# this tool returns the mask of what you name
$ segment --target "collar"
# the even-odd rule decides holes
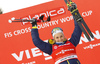
[[[55,42],[55,44],[60,45],[62,45],[66,43],[67,41],[66,39],[66,41],[59,43]]]

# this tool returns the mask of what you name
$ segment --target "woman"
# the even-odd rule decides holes
[[[75,47],[78,45],[82,32],[80,28],[76,22],[74,19],[75,27],[74,31],[70,39],[68,41],[65,37],[63,31],[61,28],[57,27],[52,30],[52,33],[53,39],[49,39],[48,42],[49,43],[47,43],[43,41],[39,38],[39,33],[38,32],[36,20],[34,21],[36,22],[32,23],[32,28],[31,32],[32,38],[34,45],[40,49],[42,51],[50,55],[51,55],[55,62],[55,64],[80,64],[80,63],[77,57]]]

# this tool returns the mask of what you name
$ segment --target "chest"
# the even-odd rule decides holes
[[[59,50],[57,51],[61,50],[64,50],[65,48],[66,51],[75,49],[75,46],[70,42],[66,42],[65,44],[61,45],[56,45],[56,44],[52,46],[53,52]]]

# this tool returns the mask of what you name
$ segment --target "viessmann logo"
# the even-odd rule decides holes
[[[55,55],[64,54],[66,52],[70,51],[74,51],[73,47],[72,49],[68,49],[62,50]]]
[[[24,19],[29,20],[33,18],[35,18],[40,19],[38,18],[42,15],[46,16],[43,18],[46,19],[49,15],[51,18],[61,15],[66,14],[66,11],[64,6],[60,7],[59,7],[52,9],[41,12],[32,14],[26,16],[20,17],[20,19]],[[23,25],[29,24],[29,22],[22,22],[22,26]],[[15,20],[15,17],[12,17],[12,18],[7,21],[12,21],[13,19],[14,18]]]

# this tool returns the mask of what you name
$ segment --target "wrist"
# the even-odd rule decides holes
[[[37,29],[38,28],[37,25],[35,25],[31,27],[33,28],[31,29]]]

